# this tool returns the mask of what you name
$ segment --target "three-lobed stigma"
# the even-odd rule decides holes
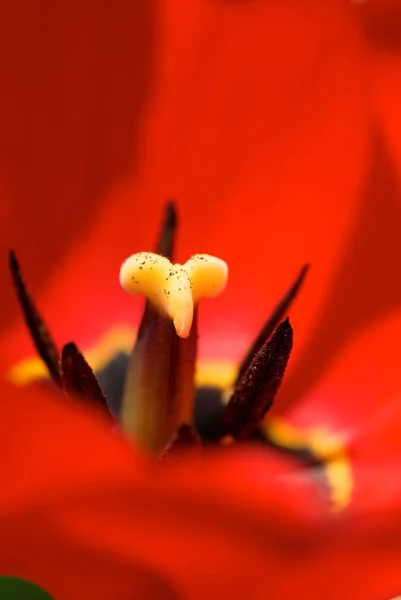
[[[128,292],[132,294],[142,294],[157,308],[172,319],[177,335],[182,338],[188,337],[193,319],[194,306],[201,298],[217,296],[225,289],[228,277],[228,266],[222,259],[206,254],[196,254],[183,264],[173,263],[166,257],[150,252],[139,252],[126,259],[120,268],[120,285]]]

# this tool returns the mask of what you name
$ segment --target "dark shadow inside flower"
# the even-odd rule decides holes
[[[96,374],[99,384],[106,396],[108,405],[113,415],[117,418],[120,412],[125,379],[129,360],[129,354],[121,352],[114,357],[99,371]]]

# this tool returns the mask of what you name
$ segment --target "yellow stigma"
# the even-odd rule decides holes
[[[188,337],[193,319],[194,305],[203,297],[213,297],[219,295],[225,288],[228,276],[228,266],[223,260],[207,254],[198,254],[193,256],[184,264],[174,264],[166,257],[151,252],[141,252],[131,256],[122,263],[120,274],[120,285],[128,292],[132,294],[142,294],[157,308],[170,317],[173,321],[176,332],[182,338]]]

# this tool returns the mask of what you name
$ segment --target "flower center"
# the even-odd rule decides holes
[[[273,402],[282,381],[291,352],[293,340],[293,330],[286,314],[305,277],[308,267],[304,266],[267,321],[240,365],[230,396],[225,407],[219,391],[217,411],[213,412],[212,437],[194,423],[195,379],[198,334],[197,327],[198,302],[203,297],[217,296],[226,286],[228,275],[228,265],[220,259],[206,254],[195,254],[183,265],[172,262],[177,228],[177,215],[174,203],[168,203],[164,220],[156,246],[156,253],[142,252],[133,255],[124,262],[120,270],[120,282],[123,288],[133,294],[143,293],[147,299],[135,344],[121,373],[121,380],[118,386],[118,408],[114,405],[114,414],[125,433],[145,449],[165,459],[177,448],[192,446],[199,450],[200,433],[204,441],[213,440],[224,446],[228,441],[241,441],[254,437],[260,439],[260,424]],[[25,284],[15,253],[10,251],[10,270],[25,320],[37,350],[55,386],[73,402],[79,401],[91,405],[102,418],[111,418],[110,405],[87,361],[74,343],[65,343],[60,353]]]

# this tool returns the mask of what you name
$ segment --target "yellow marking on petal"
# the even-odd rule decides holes
[[[192,325],[194,306],[202,297],[212,297],[221,293],[226,286],[228,275],[228,265],[220,259],[206,254],[198,254],[193,256],[183,265],[177,263],[173,264],[168,258],[149,252],[141,252],[133,255],[124,261],[120,271],[120,285],[128,292],[135,295],[141,293],[157,308],[172,319],[177,335],[183,338],[188,337]]]
[[[91,346],[84,350],[85,357],[93,370],[98,371],[104,368],[115,356],[121,352],[130,352],[136,336],[136,332],[131,328],[126,326],[118,326],[109,330],[104,334]],[[17,385],[26,385],[38,379],[47,378],[48,374],[45,365],[39,357],[29,357],[13,365],[6,374],[6,377],[13,383]]]
[[[111,329],[99,338],[94,344],[83,350],[83,354],[94,371],[99,372],[120,353],[127,353],[131,352],[136,336],[136,331],[127,326],[118,326]],[[225,389],[232,384],[236,374],[236,363],[232,361],[219,359],[200,359],[197,364],[196,381],[198,386],[211,386]],[[14,385],[27,385],[38,379],[47,378],[48,374],[45,365],[39,357],[32,356],[18,362],[11,367],[5,375]]]
[[[6,377],[12,384],[24,386],[39,379],[48,378],[48,373],[44,363],[39,357],[29,357],[18,362],[10,367],[10,368],[6,373]]]
[[[323,463],[326,475],[330,488],[330,496],[333,510],[337,511],[346,507],[350,502],[354,486],[352,469],[344,443],[343,438],[322,428],[314,428],[304,429],[293,426],[282,419],[277,418],[269,421],[266,426],[270,439],[279,446],[295,450],[306,450]]]
[[[222,360],[200,359],[197,364],[196,380],[197,386],[208,386],[220,388],[224,391],[230,386],[231,386],[235,378],[237,371],[237,365],[234,361]]]
[[[344,449],[342,454],[337,455],[337,457],[332,459],[326,458],[325,466],[326,474],[331,490],[332,507],[333,511],[339,511],[347,507],[351,500],[354,484],[352,469],[347,455]]]

